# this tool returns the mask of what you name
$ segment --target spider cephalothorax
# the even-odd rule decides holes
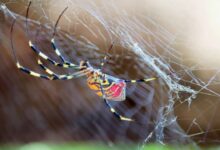
[[[54,28],[54,32],[53,36],[51,40],[51,44],[56,54],[61,60],[61,62],[57,62],[45,54],[30,40],[29,41],[29,46],[39,57],[37,61],[39,65],[47,74],[38,73],[21,65],[18,60],[15,51],[13,44],[13,28],[16,20],[15,19],[11,27],[11,44],[12,50],[16,63],[17,68],[26,73],[33,76],[49,80],[69,80],[74,78],[78,78],[83,76],[87,77],[87,83],[90,89],[94,91],[99,96],[103,99],[106,105],[115,116],[121,120],[130,121],[134,119],[127,118],[122,116],[118,113],[115,110],[109,103],[108,100],[123,101],[126,97],[126,84],[129,83],[143,82],[147,82],[157,79],[155,78],[144,79],[134,80],[130,80],[120,79],[104,73],[102,71],[104,65],[108,58],[107,53],[104,57],[101,64],[100,63],[100,68],[96,69],[92,67],[88,61],[81,61],[78,65],[66,60],[62,55],[60,51],[57,47],[55,43],[55,39],[56,27],[62,15],[67,8],[66,7],[60,15],[58,19]],[[51,63],[55,66],[65,68],[71,68],[77,72],[70,74],[58,74],[54,72],[48,68],[42,63],[41,58]],[[29,7],[30,9],[31,2],[30,1],[27,11],[26,16],[26,20],[27,36],[28,34],[28,26],[27,22]],[[109,51],[113,48],[113,43],[108,50]]]

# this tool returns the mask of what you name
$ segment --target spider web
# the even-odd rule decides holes
[[[147,143],[154,142],[179,144],[190,143],[198,148],[197,144],[212,142],[219,143],[218,128],[214,122],[217,112],[219,93],[215,91],[219,86],[218,76],[219,70],[215,68],[208,68],[192,61],[186,63],[184,53],[177,49],[176,45],[181,44],[182,26],[176,23],[178,30],[169,30],[162,26],[156,15],[152,15],[148,12],[130,9],[122,6],[126,2],[104,1],[75,0],[57,1],[50,0],[46,1],[35,0],[31,5],[28,23],[29,36],[26,35],[25,17],[28,1],[10,1],[2,2],[0,9],[3,17],[0,35],[3,47],[7,50],[7,55],[11,53],[9,32],[12,21],[16,18],[13,41],[20,60],[26,65],[40,72],[35,60],[36,56],[27,48],[27,40],[31,39],[37,46],[50,56],[59,61],[51,47],[49,42],[52,37],[55,22],[65,6],[69,6],[59,22],[56,38],[56,43],[65,57],[75,63],[79,63],[80,60],[89,60],[94,67],[99,67],[100,63],[110,45],[114,42],[114,47],[109,54],[111,58],[104,68],[104,72],[118,78],[131,79],[158,77],[158,80],[149,83],[129,84],[127,88],[127,97],[125,102],[110,102],[118,112],[124,116],[134,118],[136,122],[122,122],[116,119],[106,108],[101,99],[88,89],[84,78],[67,81],[50,82],[32,78],[19,73],[20,80],[12,75],[10,81],[17,88],[9,88],[6,95],[2,93],[1,99],[7,99],[10,103],[0,102],[4,109],[2,114],[5,125],[1,128],[1,142],[20,142],[46,140],[59,141],[75,141],[94,140],[105,142],[114,149],[114,143],[126,142],[139,144],[138,149],[144,148]],[[71,69],[65,70],[48,65],[58,72],[70,73]],[[210,73],[204,77],[199,74],[204,71]],[[11,56],[11,66],[15,65]],[[10,60],[3,60],[5,64]],[[12,96],[5,98],[7,94]],[[19,115],[16,114],[19,109]]]

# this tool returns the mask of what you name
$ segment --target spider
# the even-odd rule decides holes
[[[29,46],[38,56],[37,64],[48,74],[43,74],[36,72],[21,65],[17,59],[15,50],[13,44],[13,29],[16,19],[14,21],[11,27],[11,47],[16,63],[17,68],[27,74],[31,76],[42,78],[48,80],[68,80],[85,76],[87,77],[87,81],[88,87],[96,93],[100,97],[101,97],[106,105],[114,115],[116,117],[121,120],[126,121],[134,121],[133,119],[125,117],[121,115],[110,105],[109,101],[121,101],[125,100],[126,96],[126,83],[148,82],[157,79],[155,78],[142,79],[134,80],[130,80],[120,79],[116,77],[103,73],[103,67],[107,61],[108,57],[107,53],[113,48],[113,42],[111,45],[108,50],[108,51],[102,60],[99,69],[92,67],[89,61],[81,61],[78,65],[66,60],[62,55],[59,49],[57,48],[55,40],[56,28],[59,21],[64,12],[66,11],[67,7],[66,7],[59,16],[55,25],[54,30],[53,38],[51,40],[51,44],[57,56],[61,59],[61,63],[54,60],[45,54],[33,44],[33,42],[29,39]],[[64,68],[73,68],[76,72],[69,74],[58,74],[54,72],[45,66],[41,60],[41,58],[51,63],[56,66]],[[26,29],[28,29],[27,22],[28,15],[29,9],[31,5],[30,1],[26,13]],[[28,30],[25,31],[28,33]]]

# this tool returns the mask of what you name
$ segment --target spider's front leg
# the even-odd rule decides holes
[[[36,72],[21,65],[20,64],[16,59],[16,64],[17,68],[23,72],[28,74],[28,75],[36,77],[45,79],[50,80],[69,80],[74,78],[78,78],[84,76],[88,73],[90,72],[88,70],[84,70],[76,72],[72,74],[66,74],[60,75],[55,73],[51,70],[44,66],[42,62],[39,60],[38,59],[38,64],[50,75],[41,74]]]
[[[12,24],[10,34],[11,47],[12,53],[16,62],[16,67],[23,72],[31,76],[37,77],[49,80],[54,80],[57,79],[53,76],[50,76],[43,74],[38,73],[21,65],[18,60],[15,49],[13,43],[13,32],[14,26],[16,22],[16,19],[15,19]]]
[[[64,55],[63,57],[60,51],[57,47],[55,41],[55,40],[53,37],[51,40],[52,49],[53,48],[56,54],[61,60],[63,63],[62,63],[64,67],[65,68],[69,68],[80,69],[79,65],[77,65],[73,63],[71,63],[71,62],[66,60],[64,57]]]
[[[78,65],[68,62],[60,63],[57,62],[48,56],[39,49],[33,44],[31,40],[29,40],[29,47],[39,56],[45,60],[46,60],[52,63],[53,65],[65,68],[69,68],[80,69]],[[55,50],[59,52],[55,52],[57,53],[60,53],[58,49]]]
[[[56,78],[60,80],[69,80],[74,78],[78,78],[86,75],[91,72],[90,71],[90,70],[85,69],[80,71],[78,71],[72,74],[61,74],[63,75],[57,74],[55,73],[44,65],[40,59],[37,60],[39,66],[40,64],[40,66],[44,71],[50,75],[55,77]]]
[[[59,63],[54,60],[48,56],[35,46],[31,40],[28,41],[30,42],[28,42],[31,49],[36,53],[42,58],[52,63],[53,65],[65,68],[69,68],[80,69],[78,65],[65,61],[65,60],[58,49],[56,47],[54,43],[54,41],[52,38],[52,46],[55,50],[56,54],[60,57],[63,63]],[[29,35],[28,24],[28,20],[29,10],[31,5],[31,1],[30,1],[27,9],[26,16],[26,30],[28,37]],[[60,15],[55,26],[54,30],[56,31],[56,27],[57,25],[59,20],[63,14],[66,10],[68,8],[65,8]]]
[[[54,76],[50,76],[43,74],[38,73],[25,67],[21,65],[20,64],[17,60],[16,64],[17,68],[23,72],[28,74],[28,75],[41,78],[49,80],[55,80],[58,79]]]
[[[11,48],[14,58],[16,62],[16,67],[23,72],[31,76],[32,76],[45,79],[49,80],[53,80],[62,79],[62,80],[75,78],[75,77],[79,77],[83,75],[84,75],[86,74],[79,72],[74,73],[76,74],[67,75],[69,76],[65,75],[60,75],[60,76],[52,72],[52,71],[45,67],[45,70],[47,70],[46,72],[50,75],[47,75],[39,73],[27,68],[20,64],[16,55],[16,52],[14,48],[13,41],[13,31],[16,20],[17,19],[15,19],[12,24],[11,29],[10,36],[11,44]],[[46,59],[50,58],[49,57],[39,51],[37,51],[39,55],[40,56]],[[43,66],[44,65],[40,61],[38,62],[42,64],[42,68]],[[32,44],[31,42],[30,45]]]

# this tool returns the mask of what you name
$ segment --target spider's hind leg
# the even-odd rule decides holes
[[[125,121],[135,121],[133,119],[125,117],[119,114],[111,105],[105,97],[105,94],[102,86],[100,82],[100,87],[102,95],[102,99],[103,97],[104,102],[106,105],[114,115],[116,117],[120,120]]]
[[[116,111],[105,98],[103,98],[106,105],[114,115],[114,116],[123,121],[135,121],[133,119],[125,117],[121,115],[117,112]]]

